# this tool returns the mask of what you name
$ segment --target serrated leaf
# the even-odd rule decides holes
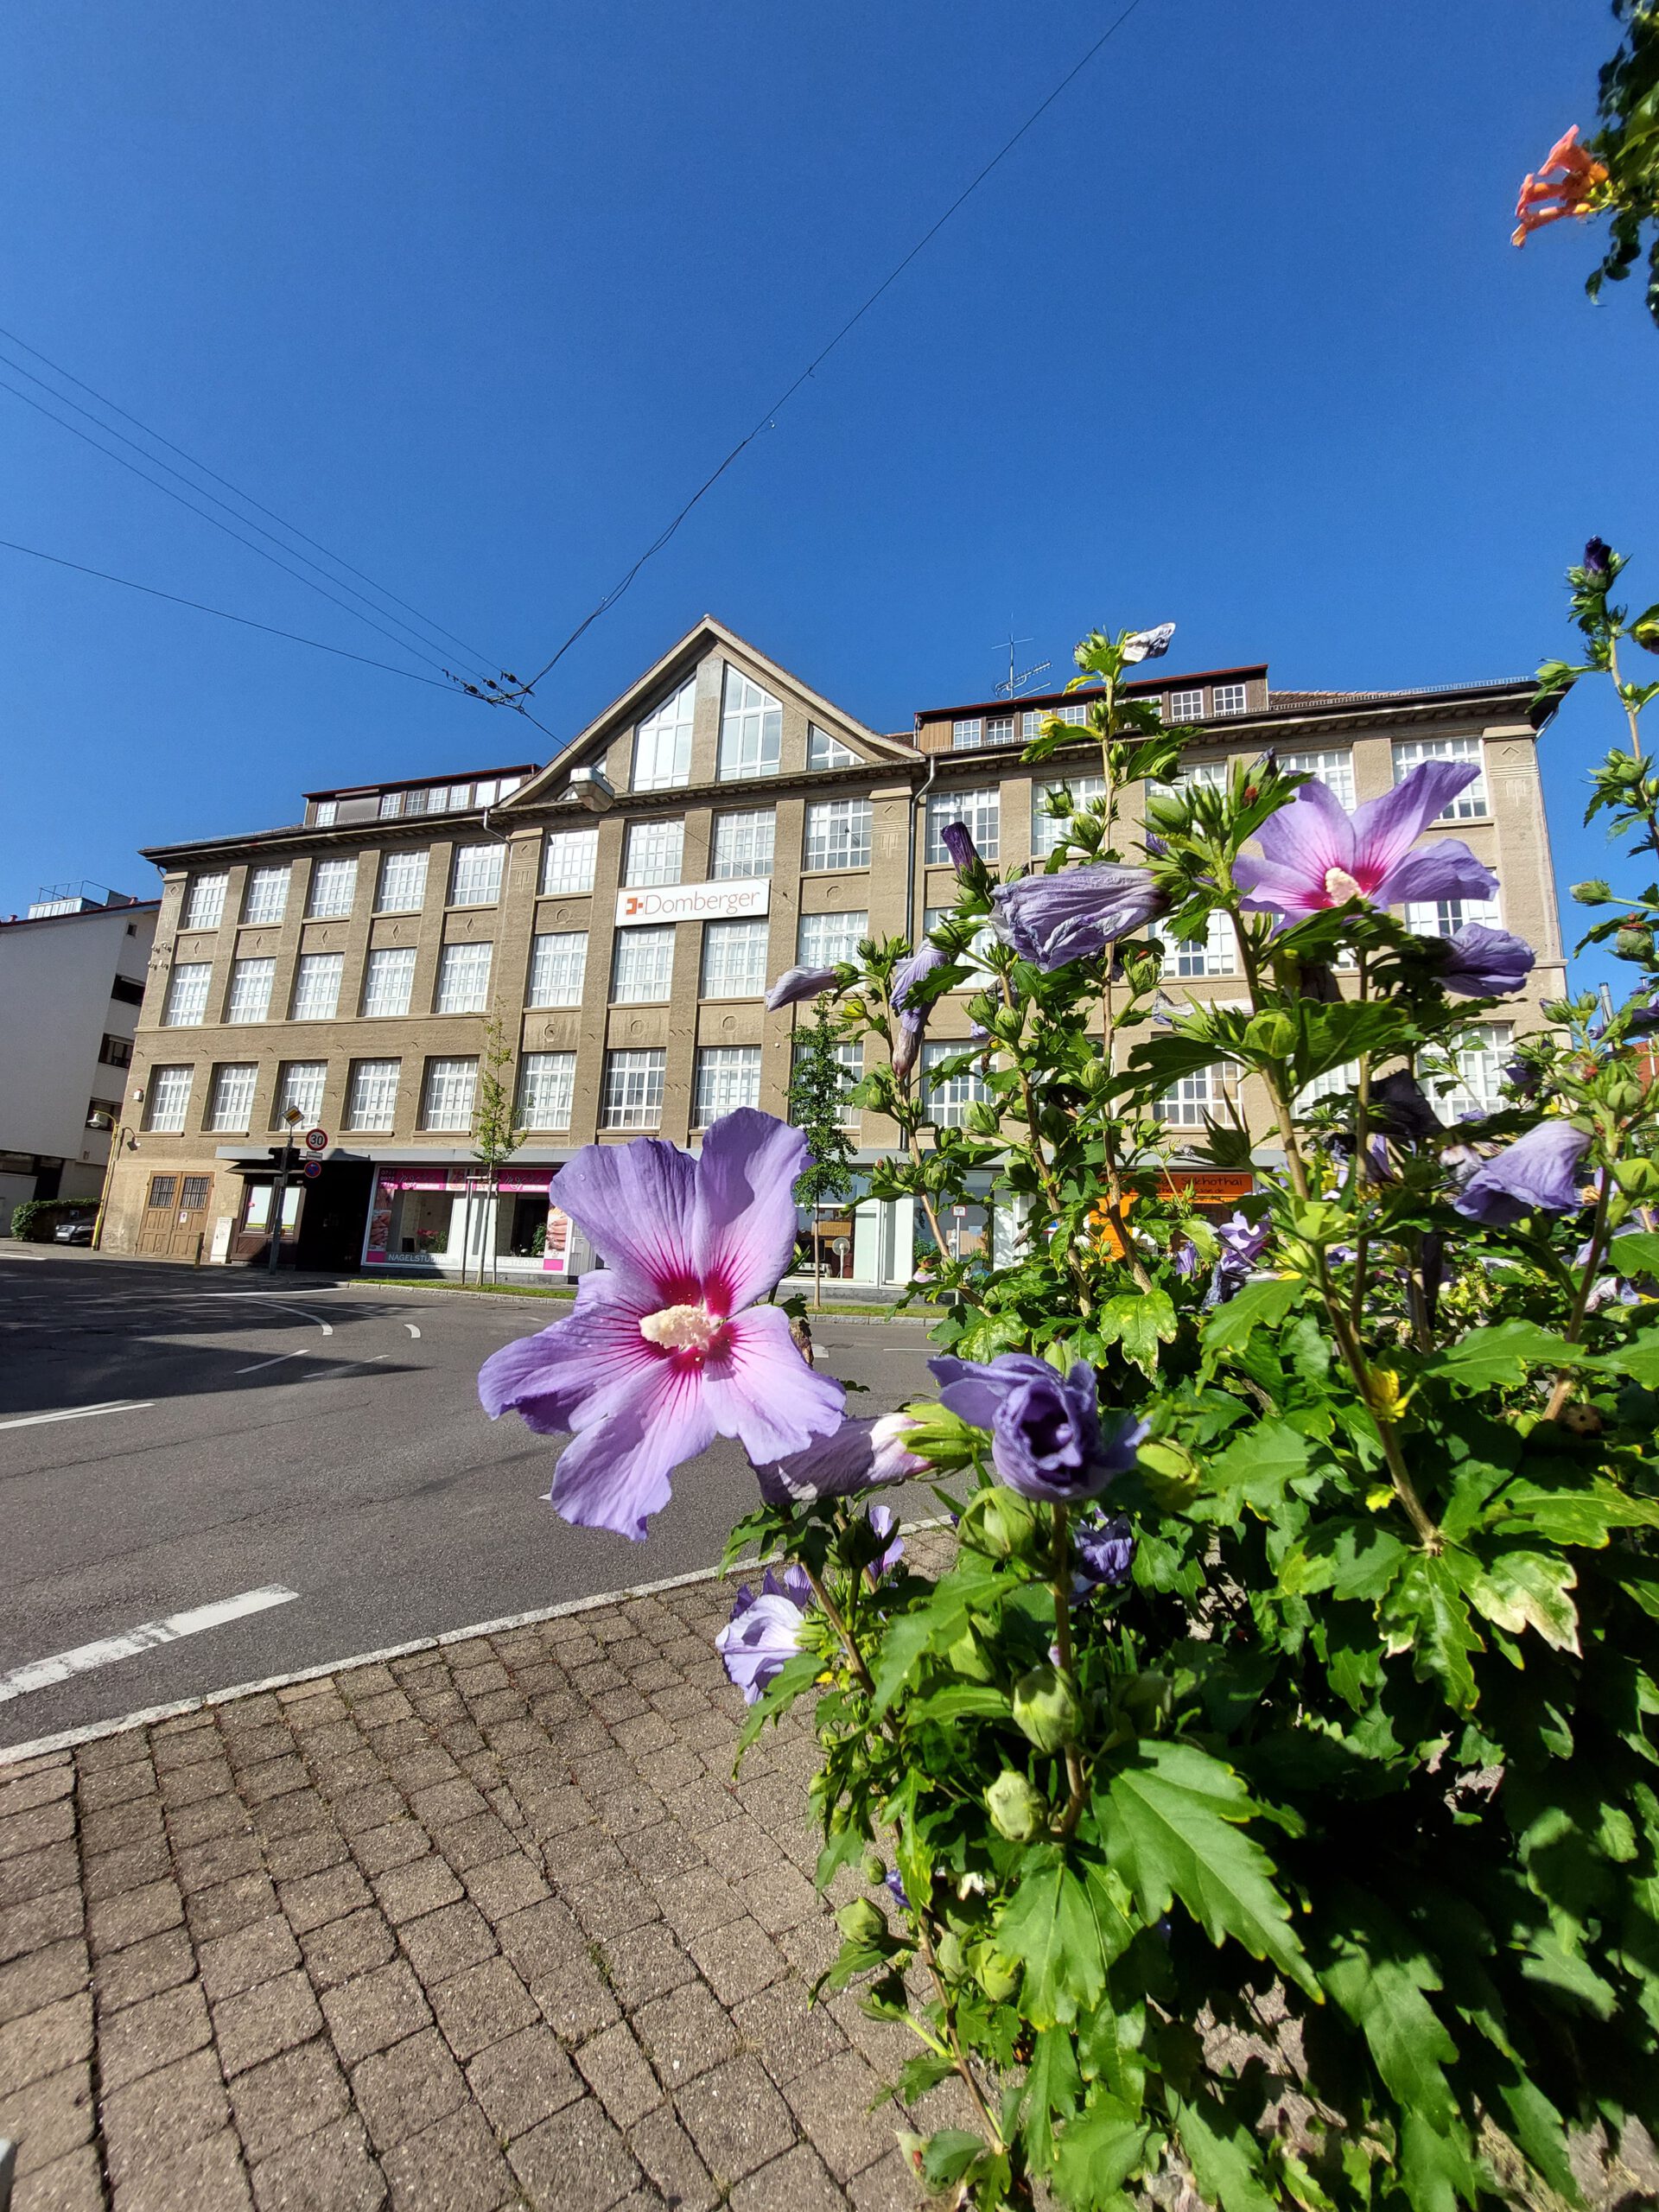
[[[956,2073],[955,2062],[950,2056],[923,2050],[906,2061],[899,2069],[897,2087],[899,2098],[907,2105],[915,2103],[931,2089]]]
[[[1083,2086],[1069,2029],[1052,2028],[1039,2033],[1024,2083],[1025,2111],[1022,2130],[1032,2160],[1039,2171],[1046,2171],[1052,2164],[1055,2154],[1054,2123],[1058,2120],[1063,2122],[1073,2111]]]
[[[1166,1292],[1155,1288],[1149,1293],[1119,1295],[1106,1301],[1095,1318],[1096,1327],[1103,1342],[1120,1342],[1125,1356],[1150,1377],[1157,1365],[1159,1343],[1172,1341],[1177,1333],[1178,1321],[1173,1301]]]
[[[1414,1671],[1420,1681],[1438,1680],[1455,1709],[1465,1713],[1473,1709],[1478,1694],[1470,1655],[1484,1648],[1453,1570],[1444,1556],[1417,1552],[1387,1592],[1377,1611],[1386,1649],[1391,1656],[1412,1651]]]
[[[1069,1860],[1051,1845],[1030,1853],[1017,1886],[998,1916],[995,1940],[999,1952],[1024,1966],[1020,2007],[1038,2029],[1068,2024],[1096,2002],[1104,1988],[1107,1966],[1127,1947],[1135,1932],[1113,1904],[1103,1882],[1089,1878],[1088,1855],[1073,1848]]]
[[[1569,1560],[1515,1545],[1508,1546],[1488,1543],[1473,1549],[1455,1548],[1446,1555],[1453,1563],[1459,1580],[1478,1613],[1515,1637],[1531,1628],[1553,1648],[1580,1653],[1577,1607],[1567,1592],[1576,1586],[1577,1575]]]
[[[1276,2196],[1268,2185],[1263,2171],[1264,2145],[1261,2139],[1210,2094],[1182,2098],[1172,2089],[1167,2092],[1179,2139],[1202,2196],[1227,2212],[1279,2212]]]
[[[1456,2114],[1456,2101],[1443,2069],[1458,2060],[1458,2048],[1424,1992],[1440,1987],[1440,1975],[1408,1930],[1357,1894],[1345,1888],[1333,1903],[1337,1927],[1331,1961],[1320,1974],[1328,1994],[1363,2033],[1379,2075],[1401,2107],[1419,2112],[1436,2127],[1449,2126]]]
[[[1344,1518],[1319,1523],[1299,1546],[1287,1554],[1280,1567],[1280,1586],[1290,1595],[1308,1595],[1327,1591],[1338,1599],[1378,1601],[1403,1567],[1408,1548],[1377,1521]]]
[[[1305,1470],[1311,1452],[1307,1437],[1281,1421],[1256,1421],[1238,1435],[1208,1468],[1207,1488],[1240,1490],[1246,1502],[1267,1510],[1281,1504],[1287,1483]]]
[[[1272,1330],[1282,1322],[1306,1294],[1308,1285],[1298,1277],[1285,1277],[1247,1284],[1235,1297],[1215,1308],[1204,1325],[1203,1339],[1205,1354],[1211,1357],[1241,1348],[1256,1328]]]
[[[1555,1366],[1570,1365],[1588,1357],[1579,1348],[1571,1346],[1557,1334],[1525,1320],[1512,1319],[1471,1331],[1461,1341],[1433,1355],[1425,1364],[1424,1372],[1443,1376],[1459,1389],[1483,1389],[1521,1382],[1531,1367],[1544,1364]]]
[[[1553,1489],[1523,1480],[1511,1484],[1496,1501],[1505,1520],[1520,1522],[1549,1541],[1599,1549],[1606,1544],[1611,1529],[1633,1527],[1659,1527],[1659,1504],[1621,1492],[1607,1483],[1599,1481],[1585,1487]]]
[[[1056,2170],[1057,2184],[1065,2202],[1077,2212],[1111,2212],[1123,2202],[1124,2185],[1139,2174],[1147,2158],[1151,2131],[1145,2120],[1114,2096],[1098,2094],[1079,2115],[1067,2122],[1059,2141]]]
[[[942,2129],[925,2139],[919,2151],[922,2177],[932,2189],[941,2190],[960,2180],[986,2146],[981,2136],[962,2129]]]

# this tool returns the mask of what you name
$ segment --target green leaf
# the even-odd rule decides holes
[[[1161,1918],[1177,1896],[1217,1946],[1230,1936],[1257,1959],[1268,1960],[1312,1994],[1318,1987],[1290,1923],[1290,1904],[1274,1885],[1273,1864],[1260,1845],[1241,1830],[1256,1810],[1240,1777],[1231,1770],[1190,1742],[1145,1740],[1109,1775],[1103,1802],[1096,1777],[1096,1813],[1113,1868],[1135,1893],[1142,1915],[1150,1923]]]
[[[1247,1503],[1266,1510],[1281,1504],[1287,1484],[1306,1467],[1310,1449],[1307,1438],[1282,1421],[1265,1421],[1255,1422],[1237,1436],[1209,1467],[1207,1488],[1238,1489]]]
[[[1155,1289],[1148,1293],[1120,1295],[1109,1300],[1096,1316],[1096,1326],[1103,1342],[1121,1342],[1125,1356],[1150,1376],[1156,1368],[1160,1342],[1172,1341],[1177,1333],[1178,1321],[1173,1301],[1165,1291]]]
[[[1086,1878],[1088,1857],[1074,1848],[1069,1861],[1052,1846],[1043,1846],[1028,1853],[1017,1886],[997,1920],[995,1940],[999,1952],[1025,1966],[1020,2007],[1036,2027],[1047,2028],[1075,2020],[1080,2008],[1092,2007],[1104,1989],[1107,1967],[1128,1945],[1134,1933],[1101,1880]]]
[[[1401,2116],[1398,2165],[1403,2199],[1412,2212],[1454,2212],[1459,2199],[1475,2205],[1485,2192],[1465,2126],[1459,2121],[1445,2133],[1408,2108]]]
[[[1478,1695],[1470,1655],[1484,1648],[1453,1570],[1445,1556],[1418,1552],[1385,1595],[1377,1614],[1389,1655],[1414,1652],[1414,1672],[1420,1681],[1439,1680],[1453,1707],[1461,1712],[1472,1711]]]
[[[1167,2093],[1179,2139],[1201,2195],[1225,2212],[1280,2212],[1276,2196],[1267,2185],[1263,2171],[1264,2145],[1262,2139],[1209,2093],[1188,2098],[1178,2095],[1172,2088]]]
[[[1054,2121],[1065,2120],[1075,2108],[1082,2086],[1070,2030],[1052,2027],[1039,2034],[1026,2076],[1023,2132],[1033,2161],[1040,2171],[1052,2166],[1055,2154]]]
[[[1409,1931],[1346,1885],[1331,1899],[1336,1928],[1332,1960],[1320,1974],[1328,1994],[1361,2031],[1386,2088],[1402,2107],[1418,2112],[1438,2128],[1452,2124],[1457,2104],[1443,2069],[1458,2060],[1458,2048],[1424,1993],[1440,1987],[1440,1975]]]
[[[1520,1522],[1548,1541],[1599,1549],[1605,1546],[1612,1529],[1659,1526],[1659,1504],[1624,1493],[1599,1480],[1586,1487],[1554,1489],[1525,1481],[1512,1483],[1496,1501],[1505,1520]]]
[[[1147,2159],[1151,2131],[1146,2121],[1113,2095],[1096,2094],[1081,2114],[1067,2122],[1060,2138],[1056,2170],[1058,2189],[1065,2203],[1079,2212],[1113,2212],[1128,2202],[1123,2195],[1124,2185],[1139,2173]]]
[[[931,2189],[941,2190],[958,2181],[986,2147],[981,2136],[965,2130],[944,2128],[926,2139],[920,2154],[923,2177]]]
[[[1630,1231],[1619,1234],[1611,1244],[1608,1258],[1612,1271],[1624,1277],[1659,1274],[1659,1233],[1649,1231]]]
[[[989,1685],[965,1683],[950,1685],[906,1705],[903,1717],[907,1726],[930,1723],[951,1726],[967,1719],[983,1719],[1012,1721],[1012,1704],[1007,1693]]]
[[[1522,1547],[1485,1544],[1474,1550],[1455,1549],[1449,1553],[1459,1582],[1478,1612],[1513,1637],[1530,1627],[1553,1648],[1580,1654],[1577,1608],[1567,1592],[1576,1585],[1577,1575],[1569,1560]]]
[[[1649,1326],[1642,1337],[1606,1355],[1597,1363],[1602,1367],[1629,1376],[1647,1389],[1659,1389],[1659,1331]]]
[[[1471,1331],[1459,1342],[1435,1354],[1426,1363],[1424,1372],[1443,1375],[1459,1388],[1482,1389],[1522,1382],[1529,1368],[1537,1364],[1570,1365],[1587,1356],[1554,1332],[1524,1320],[1512,1319]]]
[[[1408,1556],[1408,1547],[1375,1519],[1342,1518],[1322,1522],[1282,1560],[1279,1570],[1281,1587],[1289,1595],[1310,1595],[1328,1590],[1339,1599],[1379,1600],[1398,1574]]]
[[[1285,1277],[1249,1283],[1233,1298],[1214,1309],[1204,1325],[1203,1337],[1205,1353],[1211,1358],[1242,1347],[1257,1326],[1271,1330],[1282,1322],[1306,1295],[1308,1286],[1299,1277]]]
[[[943,2055],[922,2050],[906,2060],[899,2069],[897,2087],[899,2097],[907,2105],[914,2103],[941,2082],[954,2075],[956,2072],[955,2060],[948,2054]]]

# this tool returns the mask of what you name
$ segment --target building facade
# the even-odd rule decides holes
[[[158,905],[111,893],[102,902],[78,894],[43,898],[21,916],[0,923],[0,1236],[10,1236],[12,1209],[30,1198],[97,1198],[103,1185],[113,1131],[123,1124],[128,1075],[159,909]]]
[[[902,735],[874,732],[708,617],[546,766],[308,795],[300,826],[150,851],[164,878],[153,982],[140,1025],[134,1082],[143,1092],[141,1152],[119,1166],[106,1242],[119,1249],[178,1251],[200,1233],[210,1257],[257,1260],[269,1249],[275,1147],[292,1109],[317,1146],[309,1176],[285,1196],[282,1253],[302,1263],[391,1273],[456,1272],[491,1253],[499,1271],[558,1274],[588,1258],[549,1191],[560,1163],[582,1145],[655,1134],[687,1146],[719,1115],[746,1103],[783,1116],[802,1008],[765,1011],[766,984],[786,968],[849,957],[862,936],[918,938],[953,895],[943,829],[965,820],[987,860],[1005,867],[1041,858],[1055,833],[1044,794],[1058,783],[1086,798],[1100,764],[1088,737],[1032,769],[1019,750],[1046,714],[1083,719],[1085,705],[1064,695],[925,710]],[[1258,665],[1140,683],[1170,719],[1200,728],[1184,773],[1214,779],[1231,756],[1265,750],[1322,777],[1347,804],[1379,794],[1422,758],[1470,758],[1482,773],[1446,820],[1501,876],[1499,908],[1412,913],[1411,926],[1445,933],[1466,920],[1500,918],[1540,952],[1528,993],[1464,1066],[1471,1097],[1491,1093],[1509,1040],[1565,982],[1528,682],[1397,694],[1274,693]],[[921,1230],[907,1204],[858,1199],[817,1230],[829,1272],[864,1284],[907,1280]],[[493,1039],[501,1041],[525,1140],[487,1195],[471,1135]],[[1172,995],[1236,995],[1234,951],[1223,930],[1204,946],[1169,946],[1166,984]],[[1175,1154],[1219,1096],[1198,1076],[1160,1103]],[[957,1051],[969,1031],[966,989],[936,1010],[923,1066]],[[988,1188],[950,1224],[964,1249],[1000,1234]],[[977,1086],[963,1076],[934,1086],[935,1118],[960,1122]],[[865,1168],[895,1135],[879,1116],[848,1116]]]

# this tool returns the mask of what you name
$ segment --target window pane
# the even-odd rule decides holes
[[[1236,956],[1236,938],[1230,917],[1218,912],[1209,915],[1205,938],[1196,940],[1178,939],[1164,928],[1156,926],[1152,933],[1164,947],[1163,974],[1188,978],[1226,976],[1235,974]]]
[[[285,910],[289,880],[289,868],[285,866],[256,868],[248,876],[243,918],[247,924],[274,924],[282,921]]]
[[[623,880],[624,887],[636,888],[678,884],[682,878],[684,823],[682,818],[671,821],[634,823],[628,827]]]
[[[164,1026],[199,1026],[204,1021],[212,970],[210,963],[177,964],[172,971],[162,1018]]]
[[[822,968],[856,959],[858,942],[868,934],[868,911],[803,914],[798,920],[797,964],[811,968]]]
[[[809,769],[835,769],[852,766],[856,764],[858,756],[842,742],[815,725],[808,724],[807,763]]]
[[[1171,1089],[1154,1102],[1154,1114],[1158,1120],[1170,1127],[1196,1128],[1204,1126],[1206,1116],[1219,1116],[1224,1108],[1224,1071],[1219,1066],[1198,1070],[1179,1079]]]
[[[938,1126],[960,1128],[965,1125],[969,1106],[976,1103],[988,1102],[992,1096],[988,1086],[977,1071],[970,1071],[941,1079],[933,1079],[929,1071],[946,1059],[957,1058],[970,1047],[968,1040],[925,1043],[923,1049],[923,1096],[929,1115]]]
[[[1012,743],[1014,737],[1014,716],[1010,714],[988,717],[985,725],[985,741],[987,745]]]
[[[442,948],[435,1009],[440,1014],[484,1012],[487,1009],[493,945],[486,943],[451,943]]]
[[[1179,762],[1174,779],[1174,787],[1179,791],[1189,791],[1196,787],[1219,791],[1225,790],[1228,779],[1228,763],[1224,760],[1193,760]]]
[[[232,968],[231,995],[227,1019],[232,1023],[256,1023],[264,1021],[268,1017],[275,963],[272,957],[237,960]]]
[[[272,1113],[272,1128],[284,1126],[289,1109],[297,1109],[303,1126],[312,1126],[321,1122],[327,1064],[320,1060],[284,1064],[281,1070]]]
[[[597,829],[549,832],[544,847],[541,886],[543,895],[588,893],[594,887],[598,836]]]
[[[149,1207],[156,1209],[169,1209],[174,1205],[178,1179],[175,1175],[159,1174],[152,1177],[147,1199]]]
[[[760,1087],[760,1046],[704,1047],[697,1055],[693,1126],[704,1129],[725,1114],[744,1108],[759,1107]]]
[[[151,1071],[147,1090],[146,1128],[156,1132],[176,1132],[183,1130],[194,1077],[193,1066],[157,1066]]]
[[[588,935],[585,932],[542,933],[534,938],[528,1003],[535,1007],[575,1007],[582,1005]]]
[[[849,1091],[862,1077],[862,1040],[837,1041],[835,1048],[836,1059],[841,1069],[844,1090]],[[843,1103],[839,1117],[841,1127],[855,1130],[859,1121],[858,1109]],[[809,1047],[805,1039],[798,1037],[794,1050],[794,1066],[798,1070]]]
[[[572,1117],[575,1057],[575,1052],[544,1052],[525,1054],[521,1063],[519,1091],[516,1118],[520,1126],[530,1130],[559,1133],[569,1132]]]
[[[229,877],[221,873],[198,876],[192,881],[181,926],[189,929],[208,929],[219,927],[221,923]]]
[[[1074,811],[1103,800],[1106,790],[1103,776],[1080,776],[1046,785],[1033,786],[1032,850],[1034,857],[1046,857],[1058,848],[1065,833],[1065,823],[1049,810],[1047,802],[1049,793],[1068,793]]]
[[[365,975],[363,1007],[364,1016],[400,1016],[408,1014],[416,961],[416,948],[380,948],[370,951]]]
[[[232,1064],[216,1068],[207,1119],[207,1128],[215,1133],[245,1134],[250,1130],[257,1071],[253,1064]]]
[[[690,782],[696,678],[691,677],[638,724],[635,734],[632,785],[637,791],[681,787]]]
[[[348,1089],[346,1118],[347,1126],[354,1129],[389,1130],[393,1127],[401,1064],[398,1059],[359,1059],[352,1063]]]
[[[397,791],[384,792],[379,798],[378,812],[381,818],[395,818],[402,813],[404,805],[404,794]]]
[[[661,1048],[614,1052],[607,1056],[600,1125],[607,1129],[652,1129],[660,1125],[664,1080],[665,1053]]]
[[[719,815],[715,821],[711,871],[712,880],[738,880],[771,876],[773,868],[775,835],[775,811],[770,808]]]
[[[1427,1087],[1442,1122],[1453,1122],[1467,1114],[1492,1112],[1500,1105],[1503,1069],[1510,1056],[1513,1027],[1506,1022],[1481,1025],[1469,1033],[1469,1040],[1454,1056],[1458,1079],[1454,1087],[1442,1089],[1443,1078],[1428,1080]]]
[[[780,760],[782,710],[780,702],[739,671],[728,665],[726,669],[717,772],[721,780],[744,779],[778,772]]]
[[[970,992],[988,988],[996,988],[994,971],[988,969],[985,957],[988,950],[997,942],[995,931],[992,924],[987,923],[974,931],[969,949],[968,962],[976,971],[954,988]],[[924,932],[931,932],[950,912],[951,909],[942,907],[925,909]]]
[[[1406,928],[1416,935],[1450,938],[1465,926],[1477,925],[1496,929],[1501,925],[1498,902],[1492,899],[1465,899],[1408,903],[1404,910]]]
[[[1204,695],[1202,688],[1171,692],[1166,719],[1171,724],[1195,721],[1202,719],[1204,712]]]
[[[376,907],[381,912],[415,912],[420,910],[424,899],[429,854],[425,849],[390,852],[383,856]]]
[[[454,855],[451,904],[456,906],[495,904],[499,895],[503,849],[499,842],[457,846]]]
[[[616,933],[611,999],[618,1004],[664,1003],[670,998],[676,934],[673,925],[624,929]]]
[[[863,868],[870,864],[872,848],[872,803],[866,798],[810,802],[805,811],[804,868],[809,870]]]
[[[475,1058],[443,1058],[428,1060],[422,1115],[423,1128],[437,1131],[467,1131],[471,1124],[477,1069]]]
[[[342,953],[303,954],[298,961],[293,1004],[293,1020],[333,1019],[336,1015],[343,968]]]
[[[1281,754],[1279,765],[1288,772],[1311,774],[1325,785],[1346,810],[1352,812],[1356,804],[1356,797],[1351,752],[1346,748]]]
[[[327,858],[313,864],[307,912],[310,918],[348,918],[353,910],[357,875],[357,861],[355,858]]]
[[[995,788],[953,793],[934,793],[928,801],[926,860],[934,864],[949,862],[950,856],[942,839],[944,828],[954,823],[966,823],[982,858],[990,862],[999,858],[1000,794]]]
[[[952,724],[952,744],[954,749],[977,749],[983,742],[984,727],[981,717],[957,718]]]
[[[1217,684],[1214,690],[1214,712],[1217,715],[1238,714],[1246,711],[1246,686],[1242,683]]]
[[[704,925],[701,995],[712,1000],[763,996],[766,988],[766,962],[769,925],[766,919],[716,920]]]
[[[1454,760],[1473,764],[1483,772],[1436,817],[1436,822],[1450,822],[1486,817],[1491,812],[1484,779],[1482,741],[1474,735],[1395,741],[1393,746],[1394,781],[1400,784],[1414,767],[1427,760]]]
[[[337,803],[334,799],[319,800],[315,804],[313,820],[315,826],[334,826],[337,817]]]

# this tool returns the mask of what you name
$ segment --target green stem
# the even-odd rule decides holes
[[[1051,1564],[1055,1613],[1055,1645],[1059,1671],[1070,1680],[1074,1675],[1071,1618],[1071,1575],[1068,1506],[1056,1503],[1052,1509],[1052,1548]],[[1066,1745],[1065,1756],[1068,1785],[1068,1799],[1054,1833],[1064,1842],[1075,1833],[1085,1802],[1085,1777],[1080,1747],[1073,1742]]]
[[[1611,1173],[1604,1169],[1592,1236],[1564,1341],[1572,1345],[1579,1344],[1606,1243],[1608,1218],[1614,1186]],[[1546,1419],[1556,1420],[1572,1394],[1575,1378],[1570,1368],[1560,1370],[1546,1409]]]

